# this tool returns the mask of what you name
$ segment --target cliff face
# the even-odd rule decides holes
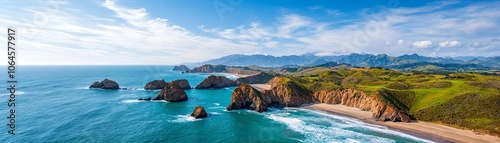
[[[208,65],[203,65],[187,71],[189,73],[205,73],[222,72],[228,72],[227,67],[228,66],[222,65],[212,65],[206,64]]]
[[[222,88],[232,86],[236,86],[238,85],[236,82],[229,79],[223,76],[219,76],[211,75],[210,76],[203,80],[200,84],[195,87],[196,89],[200,89],[217,88]]]
[[[263,72],[261,72],[255,75],[250,76],[242,78],[240,78],[236,79],[237,84],[238,83],[255,84],[261,84],[266,83],[270,80],[276,76]]]
[[[271,86],[271,90],[263,90],[262,92],[264,95],[265,99],[268,103],[270,105],[278,107],[297,107],[301,105],[301,104],[312,103],[312,92],[300,85],[299,85],[287,78],[281,77],[275,77],[268,82]]]
[[[262,108],[268,108],[265,106],[282,107],[297,107],[303,104],[314,103],[339,104],[359,108],[365,111],[371,111],[374,118],[384,121],[400,121],[407,122],[411,121],[410,117],[406,112],[391,105],[380,99],[380,96],[374,95],[366,95],[366,93],[360,90],[352,89],[328,91],[324,91],[312,92],[306,88],[294,82],[290,79],[285,77],[275,77],[268,82],[271,86],[271,90],[264,90],[260,92],[245,84],[235,89],[232,95],[232,99],[230,105],[228,106],[228,110],[233,109],[241,109],[247,107],[251,104],[259,103],[261,106],[263,101],[267,103]],[[255,97],[259,97],[261,93],[263,100]],[[257,102],[253,100],[258,99]],[[263,110],[259,110],[260,113]]]
[[[164,100],[170,102],[177,102],[184,101],[188,100],[187,94],[185,93],[183,89],[182,89],[177,85],[175,83],[169,82],[155,98],[152,99],[155,100]]]
[[[226,109],[229,110],[242,109],[249,108],[254,110],[258,112],[263,112],[267,110],[267,106],[268,106],[266,101],[260,92],[256,89],[246,84],[242,84],[233,91],[230,104],[228,105]]]
[[[372,116],[377,119],[384,121],[398,121],[407,122],[411,121],[410,116],[404,111],[396,108],[396,107],[389,105],[385,102],[379,99],[379,97],[375,95],[367,95],[362,91],[354,89],[348,89],[344,90],[324,91],[314,92],[313,97],[315,102],[331,104],[338,104],[345,105],[351,107],[359,108],[365,111],[370,111],[374,114]]]

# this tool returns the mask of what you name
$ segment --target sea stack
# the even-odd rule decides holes
[[[251,86],[246,84],[242,84],[233,91],[230,104],[228,105],[226,109],[228,110],[243,109],[250,109],[254,110],[258,112],[263,112],[267,110],[267,103],[265,99],[259,91]]]
[[[95,88],[106,89],[115,90],[120,89],[120,88],[117,82],[113,81],[114,80],[104,79],[103,81],[99,82],[97,81],[92,84],[89,88]]]
[[[167,83],[163,80],[154,80],[150,82],[149,82],[145,85],[144,89],[149,90],[163,89],[166,85],[167,87]]]
[[[208,115],[205,110],[202,106],[197,106],[193,112],[192,112],[191,116],[192,116],[197,119],[200,118],[206,118]]]
[[[176,102],[187,101],[188,99],[187,95],[182,88],[180,88],[177,84],[170,82],[169,82],[155,98],[152,99],[155,100],[164,100],[170,102]]]
[[[163,80],[154,80],[150,82],[149,82],[145,85],[144,89],[149,90],[163,89],[163,88],[167,86],[168,82],[166,82]],[[191,89],[191,87],[189,83],[186,79],[177,79],[179,80],[170,81],[172,82],[179,86],[180,88],[185,90],[187,89]]]
[[[175,67],[171,70],[176,71],[189,71],[190,70],[187,66],[183,65],[178,65],[180,66],[173,66]]]
[[[197,89],[202,89],[217,88],[221,88],[233,86],[237,86],[239,84],[223,76],[219,76],[211,75],[210,76],[203,80],[200,84],[195,87]]]

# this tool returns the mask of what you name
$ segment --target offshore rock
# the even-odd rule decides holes
[[[236,82],[229,79],[223,76],[219,76],[211,75],[210,76],[203,80],[200,84],[195,87],[195,89],[202,89],[217,88],[221,88],[233,86],[237,86],[238,85]]]
[[[110,89],[115,90],[120,89],[120,88],[117,82],[116,82],[112,80],[106,79],[102,80],[104,81],[98,82],[97,81],[92,84],[89,88],[93,88]]]
[[[184,90],[174,83],[170,82],[169,82],[155,98],[152,99],[155,100],[164,100],[170,102],[179,102],[188,100],[187,94],[184,91]]]
[[[205,110],[202,106],[197,106],[193,112],[192,111],[191,117],[192,115],[195,119],[202,118],[206,118],[208,115]]]

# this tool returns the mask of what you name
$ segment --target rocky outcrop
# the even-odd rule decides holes
[[[197,119],[200,118],[206,118],[208,115],[205,110],[202,106],[197,106],[193,112],[192,112],[191,116],[192,116]]]
[[[268,107],[297,107],[303,104],[316,103],[337,104],[346,105],[346,106],[358,108],[365,111],[371,111],[374,118],[383,121],[395,121],[409,122],[414,118],[409,115],[407,111],[394,105],[383,99],[385,94],[381,93],[377,93],[373,95],[368,95],[363,91],[355,89],[351,89],[327,91],[322,90],[313,93],[305,87],[285,77],[275,77],[268,82],[271,86],[271,90],[264,90],[260,93],[255,89],[245,84],[243,84],[234,90],[232,96],[231,101],[227,109],[228,110],[252,107],[256,111],[262,112],[264,110]],[[379,90],[379,92],[383,92],[386,90]],[[265,100],[266,104],[262,104]]]
[[[203,65],[187,71],[187,73],[205,73],[222,72],[228,72],[227,67],[226,65],[213,65],[205,64],[207,65]]]
[[[380,99],[380,96],[374,95],[368,95],[364,92],[356,89],[344,89],[346,90],[322,91],[318,91],[313,94],[313,98],[315,102],[330,104],[339,104],[348,106],[358,108],[365,111],[370,111],[374,114],[371,116],[382,121],[394,121],[411,122],[411,117],[406,112],[394,106],[388,104],[387,102]]]
[[[265,99],[270,106],[281,107],[297,107],[303,104],[312,103],[313,101],[312,96],[312,92],[310,91],[306,88],[294,82],[290,79],[285,77],[275,77],[267,83],[271,85],[271,90],[263,90],[262,92],[265,98]]]
[[[150,97],[146,98],[138,98],[138,100],[139,100],[142,101],[140,100],[149,101],[153,99]]]
[[[228,105],[226,109],[228,110],[243,109],[250,109],[254,110],[258,112],[263,112],[267,110],[267,103],[266,101],[260,92],[256,89],[246,84],[242,84],[233,91],[230,104]]]
[[[155,98],[152,99],[155,100],[164,100],[170,102],[177,102],[184,101],[188,100],[188,99],[187,95],[182,88],[180,88],[177,84],[170,82],[169,82]]]
[[[187,89],[191,89],[191,87],[189,83],[186,79],[181,79],[177,80],[171,81],[177,85],[181,88],[185,90]]]
[[[265,72],[261,72],[258,74],[246,77],[236,79],[235,81],[240,84],[242,83],[251,84],[261,84],[266,83],[273,78],[277,76]]]
[[[232,86],[236,86],[238,85],[236,82],[229,79],[223,76],[219,76],[211,75],[210,76],[203,80],[200,84],[195,87],[195,89],[201,89],[218,88],[222,88]]]
[[[120,89],[120,88],[117,82],[116,82],[112,80],[106,79],[102,80],[104,81],[98,82],[97,81],[92,84],[89,88],[93,88],[108,89],[114,89],[112,90]]]
[[[175,67],[171,70],[178,71],[186,71],[190,70],[187,66],[183,65],[178,65],[180,66],[173,66]]]
[[[149,90],[163,89],[166,85],[167,87],[167,83],[163,80],[154,80],[150,82],[149,82],[145,85],[144,89]]]
[[[163,89],[166,85],[167,87],[168,82],[166,82],[163,80],[154,80],[150,82],[149,82],[145,85],[144,89],[149,90]],[[187,89],[191,89],[191,87],[189,83],[186,79],[181,79],[177,80],[171,81],[172,82],[179,86],[180,88],[185,90]]]

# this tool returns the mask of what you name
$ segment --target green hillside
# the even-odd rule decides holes
[[[362,90],[370,94],[379,95],[383,95],[384,99],[396,106],[402,109],[407,110],[419,120],[427,121],[438,122],[495,134],[500,134],[500,77],[475,74],[460,74],[440,75],[420,73],[405,73],[379,68],[313,68],[290,74],[292,79],[313,91],[353,88]]]

